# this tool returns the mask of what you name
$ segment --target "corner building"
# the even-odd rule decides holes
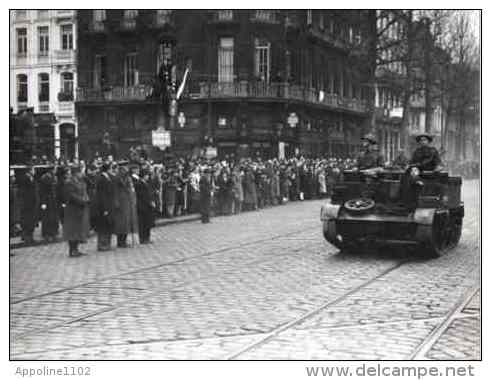
[[[293,154],[347,156],[355,153],[367,116],[367,91],[364,87],[363,63],[356,61],[356,51],[365,45],[364,11],[306,10],[198,10],[80,10],[78,15],[79,38],[77,108],[82,156],[94,154],[101,144],[103,135],[107,132],[121,155],[132,145],[151,145],[151,131],[164,124],[161,115],[162,106],[157,96],[152,96],[162,54],[168,54],[176,65],[178,82],[183,76],[186,61],[192,59],[192,70],[183,95],[179,101],[178,116],[175,121],[164,125],[172,134],[170,153],[187,154],[208,145],[216,146],[219,156],[233,153],[241,156],[258,154],[264,157]]]

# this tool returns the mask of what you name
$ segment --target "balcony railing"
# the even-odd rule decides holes
[[[172,25],[171,12],[170,10],[163,13],[157,13],[154,15],[154,19],[153,24],[155,27],[162,27],[168,25]]]
[[[240,81],[229,83],[221,83],[215,82],[211,83],[199,82],[199,92],[193,92],[193,99],[247,98],[273,99],[284,100],[293,100],[361,113],[367,112],[367,106],[366,102],[359,99],[344,98],[334,94],[325,94],[320,97],[320,92],[315,89],[297,85],[292,85],[288,83],[272,83]],[[152,84],[139,84],[139,85],[127,87],[117,86],[105,89],[97,89],[81,88],[77,89],[77,101],[82,102],[107,102],[144,101],[150,98],[152,94]]]
[[[140,85],[126,87],[122,86],[116,86],[105,89],[100,89],[78,88],[77,91],[77,101],[82,102],[94,102],[113,101],[117,102],[126,101],[144,101],[152,94],[152,85],[142,84]]]
[[[277,17],[276,16],[276,12],[271,10],[255,10],[253,14],[251,20],[254,21],[259,22],[274,23],[278,23]]]
[[[344,98],[334,94],[325,94],[321,97],[318,90],[297,85],[291,85],[287,83],[273,83],[240,81],[232,83],[200,83],[200,91],[196,98],[254,98],[285,99],[301,101],[314,104],[324,105],[329,107],[348,110],[362,113],[367,112],[367,103],[359,99]]]
[[[58,104],[58,111],[61,113],[73,113],[74,111],[74,105],[73,101],[60,101]]]
[[[57,10],[56,12],[56,16],[59,17],[68,18],[66,17],[71,17],[75,16],[75,11],[73,10]]]
[[[92,21],[90,25],[89,26],[89,30],[96,33],[99,32],[104,32],[105,30],[105,22],[103,21]]]
[[[50,101],[44,101],[39,103],[39,113],[48,113],[50,111],[49,102]]]
[[[56,50],[55,53],[55,58],[56,60],[71,61],[75,61],[76,57],[76,51],[74,50]]]
[[[211,21],[214,22],[218,23],[227,22],[231,22],[235,21],[235,15],[233,10],[216,10],[218,11],[213,11],[212,14]]]
[[[136,19],[134,18],[123,18],[121,22],[121,28],[124,30],[132,30],[136,28]]]

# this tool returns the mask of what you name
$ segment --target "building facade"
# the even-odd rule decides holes
[[[74,158],[78,156],[77,137],[77,121],[75,115],[74,97],[77,86],[77,68],[76,61],[77,39],[76,12],[72,10],[15,10],[10,12],[10,105],[15,114],[27,108],[33,108],[36,143],[33,153],[39,156]]]
[[[347,156],[357,152],[363,125],[367,116],[367,92],[363,87],[363,73],[353,51],[362,48],[364,39],[360,25],[364,16],[362,11],[345,12],[317,10],[281,11],[263,10],[169,11],[165,10],[80,10],[78,14],[78,55],[79,73],[76,103],[81,146],[84,155],[90,156],[100,150],[103,136],[107,135],[122,156],[130,146],[141,145],[151,146],[151,131],[161,126],[171,132],[171,153],[188,154],[208,145],[216,147],[220,156],[228,154],[274,156],[292,155],[296,153]],[[175,64],[177,83],[182,81],[186,61],[193,64],[174,119],[165,117],[162,103],[157,95],[159,84],[157,75],[164,57],[168,57]]]

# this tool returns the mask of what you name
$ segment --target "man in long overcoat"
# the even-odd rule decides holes
[[[113,232],[117,235],[117,246],[120,248],[128,248],[127,235],[137,233],[138,229],[137,206],[136,194],[134,186],[128,170],[125,166],[120,166],[118,174],[115,179],[115,190],[113,216],[114,224],[114,228]]]
[[[151,172],[147,169],[142,169],[140,178],[134,180],[137,200],[138,227],[140,244],[149,244],[151,243],[150,239],[151,229],[154,225],[154,213],[155,207],[154,196],[152,190],[152,186],[150,182]]]
[[[243,179],[244,199],[244,205],[247,210],[253,210],[257,209],[257,195],[255,178],[254,174],[249,166],[246,166],[245,170],[245,174]]]
[[[111,236],[113,232],[113,215],[114,193],[114,186],[109,164],[106,163],[101,166],[101,173],[96,184],[96,205],[97,203],[96,216],[97,246],[99,251],[107,251],[111,249]]]
[[[33,233],[38,220],[38,215],[37,211],[38,203],[36,184],[34,177],[34,168],[29,167],[24,175],[21,175],[18,182],[19,195],[21,202],[21,217],[22,239],[25,243],[34,243]]]
[[[80,167],[76,166],[71,169],[72,175],[66,181],[64,185],[64,195],[65,207],[64,209],[63,238],[69,242],[69,257],[77,257],[84,254],[78,250],[78,245],[88,239],[89,233],[89,197],[87,193],[86,184]]]
[[[211,194],[212,190],[211,175],[210,170],[206,168],[203,173],[200,179],[200,205],[201,219],[202,223],[209,223],[210,221],[209,216],[210,218],[211,204]]]
[[[45,240],[49,242],[53,241],[58,234],[58,229],[59,227],[56,194],[57,181],[54,173],[54,169],[52,166],[47,172],[42,175],[39,181],[39,189],[40,211],[42,230],[42,235]]]

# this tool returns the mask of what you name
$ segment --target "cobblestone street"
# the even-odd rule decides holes
[[[480,359],[480,318],[479,185],[478,181],[468,181],[462,186],[465,205],[464,225],[459,246],[445,256],[433,260],[414,259],[404,252],[389,252],[342,254],[322,238],[319,213],[322,200],[298,202],[234,216],[213,218],[211,224],[204,225],[196,221],[156,228],[152,231],[154,244],[97,253],[94,237],[82,248],[89,255],[74,259],[68,259],[66,243],[20,248],[10,258],[10,359],[67,359],[331,359],[335,360],[358,359]]]

